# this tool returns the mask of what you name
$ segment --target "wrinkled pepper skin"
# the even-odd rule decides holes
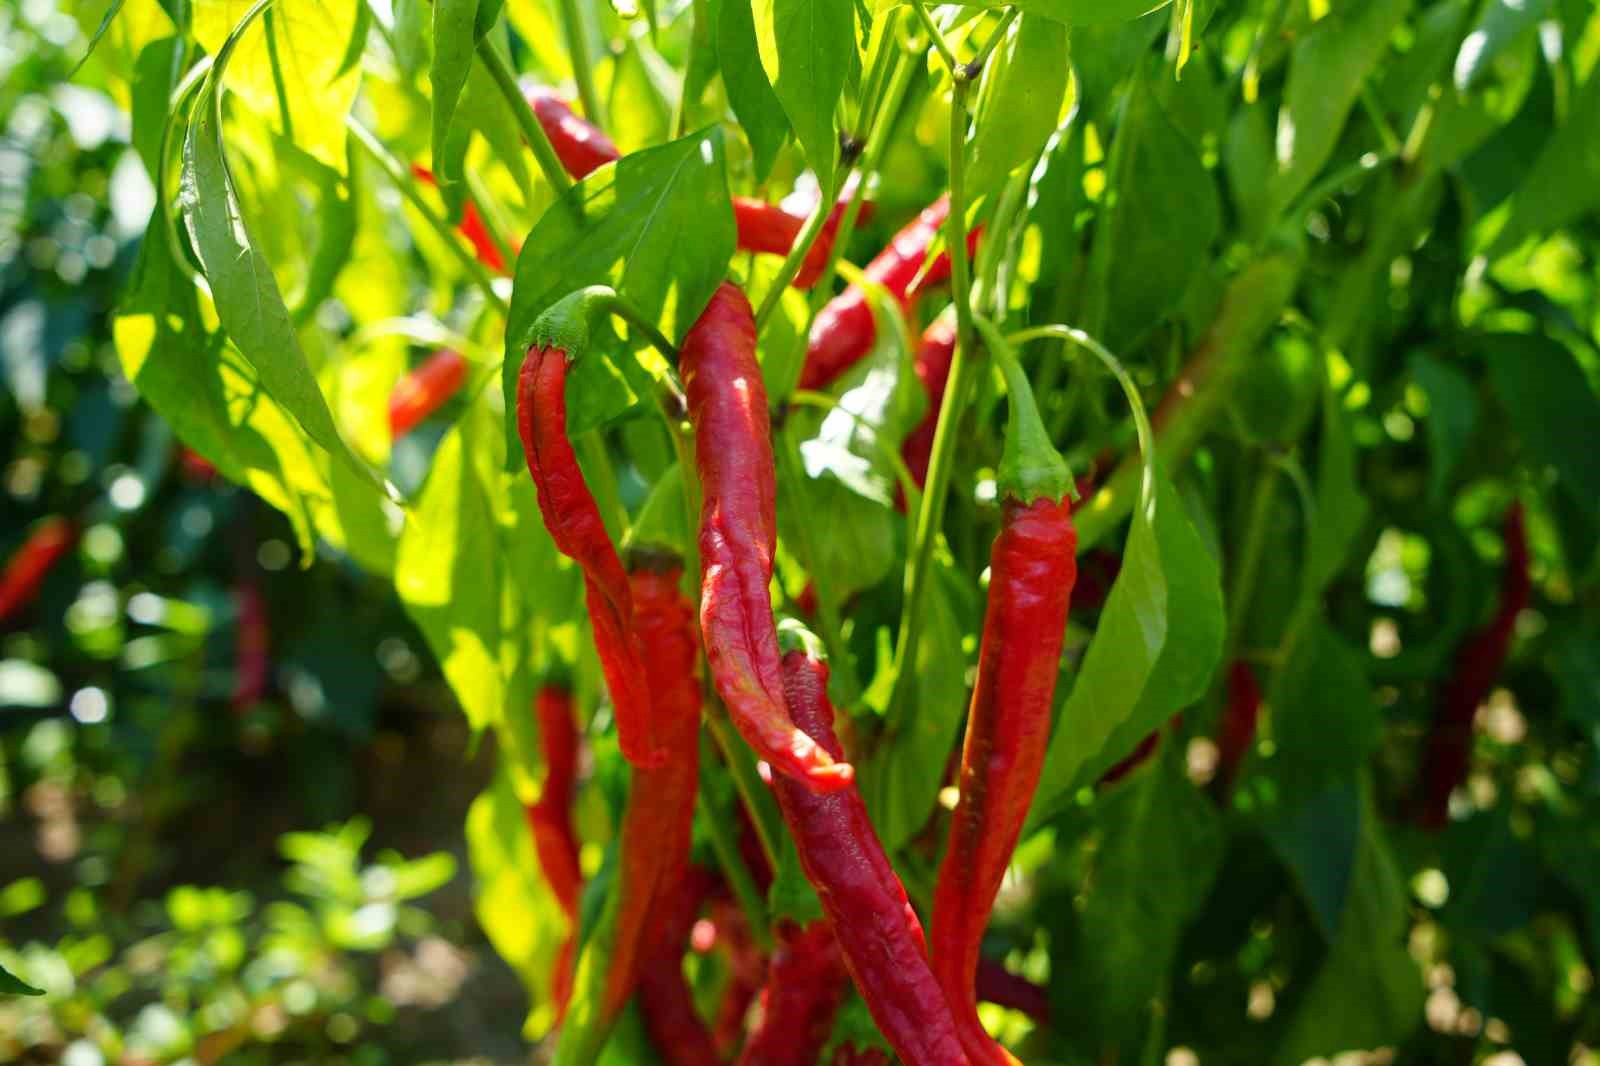
[[[846,788],[853,779],[853,768],[837,760],[792,722],[784,698],[778,644],[769,588],[776,545],[776,484],[767,400],[755,351],[757,338],[750,304],[739,288],[724,282],[682,342],[680,361],[703,498],[699,539],[702,568],[701,625],[714,684],[737,728],[756,753],[776,770],[822,792]]]
[[[535,697],[535,711],[547,771],[539,799],[525,808],[539,866],[569,923],[570,932],[552,965],[552,997],[560,1020],[570,998],[578,922],[578,911],[583,885],[579,846],[572,815],[576,786],[578,735],[571,694],[563,685],[546,684]]]
[[[663,911],[681,890],[688,869],[698,773],[698,737],[702,700],[693,609],[679,589],[682,561],[664,563],[652,553],[651,562],[638,564],[631,575],[638,633],[647,652],[645,663],[652,710],[667,756],[660,767],[635,770],[620,833],[616,879],[598,927],[584,945],[574,983],[574,996],[556,1052],[556,1066],[594,1063],[619,1015],[636,989],[646,960],[652,956]]]
[[[620,154],[614,142],[594,124],[574,112],[568,102],[550,89],[539,86],[526,86],[524,95],[566,171],[574,178],[580,180],[605,164],[620,159]]]
[[[1009,497],[1002,504],[1002,526],[991,551],[991,577],[974,691],[970,706],[959,779],[960,797],[952,819],[948,845],[936,885],[932,929],[932,966],[954,1013],[965,1051],[974,1066],[1003,1066],[1016,1061],[985,1033],[976,1011],[975,984],[982,940],[996,895],[1026,819],[1047,748],[1053,698],[1075,570],[1075,536],[1068,501],[1043,496],[1028,504]]]
[[[659,766],[665,757],[654,736],[649,693],[646,686],[643,650],[634,627],[634,610],[628,579],[580,468],[566,430],[565,386],[568,362],[563,349],[531,347],[520,371],[517,406],[518,426],[543,519],[558,549],[578,563],[584,573],[586,599],[599,659],[614,706],[622,755],[635,767]]]
[[[797,386],[802,389],[822,389],[830,384],[870,352],[876,339],[875,322],[865,291],[853,285],[823,307],[811,327],[805,361]],[[882,286],[903,305],[911,299],[913,283],[917,281],[919,290],[937,284],[950,276],[949,254],[941,253],[918,282],[930,245],[937,237],[948,213],[947,195],[926,208],[891,240],[890,244],[864,270],[866,277]],[[976,228],[968,234],[968,249],[975,249],[980,233]]]
[[[674,894],[663,901],[651,920],[658,936],[642,969],[637,991],[646,1031],[664,1066],[705,1066],[722,1061],[711,1034],[696,1008],[682,968],[683,951],[701,904],[713,888],[714,877],[703,868],[691,866]]]
[[[761,1019],[737,1061],[740,1066],[814,1066],[825,1046],[846,990],[847,973],[834,933],[827,922],[817,921],[803,928],[789,922],[778,930],[778,945],[773,954],[761,1002]]]
[[[775,779],[774,786],[785,821],[796,844],[803,871],[816,890],[849,972],[880,1030],[906,1066],[944,1066],[965,1061],[951,1011],[929,967],[922,927],[878,838],[857,788],[819,796],[788,780]],[[826,695],[828,672],[826,665],[797,649],[785,655],[783,665],[786,693],[795,722],[839,759],[844,756],[833,729],[834,711]]]
[[[77,541],[80,531],[76,522],[60,516],[51,516],[35,526],[9,560],[0,576],[0,621],[4,621],[33,601],[50,572]]]
[[[1449,795],[1465,781],[1470,765],[1473,721],[1478,707],[1488,698],[1509,653],[1517,616],[1529,605],[1532,592],[1523,508],[1514,502],[1503,522],[1505,557],[1499,604],[1491,621],[1465,641],[1457,653],[1453,675],[1442,692],[1424,748],[1417,818],[1420,825],[1431,832],[1441,830],[1449,823]]]
[[[937,423],[957,339],[957,328],[953,315],[945,314],[937,318],[926,328],[914,357],[913,367],[927,394],[928,408],[923,418],[902,443],[902,456],[916,484],[924,488],[930,462]]]
[[[445,349],[436,353],[421,365],[400,379],[391,393],[388,408],[391,439],[398,440],[435,412],[455,395],[465,383],[468,368],[465,358],[456,351]]]

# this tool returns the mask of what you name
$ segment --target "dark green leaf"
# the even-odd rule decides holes
[[[180,37],[168,37],[152,42],[141,51],[135,66],[132,90],[132,141],[152,180],[158,172],[160,144],[171,113],[170,94],[183,73],[182,64],[188,43]]]
[[[1276,748],[1274,756],[1261,764],[1270,781],[1261,781],[1260,802],[1293,811],[1303,799],[1342,779],[1364,763],[1379,742],[1382,724],[1366,672],[1367,656],[1324,623],[1312,620],[1296,643],[1288,663],[1275,675],[1268,696]]]
[[[751,11],[762,67],[797,136],[808,162],[830,195],[839,148],[834,116],[855,55],[854,10],[851,0],[752,0]]]
[[[1070,73],[1067,31],[1061,23],[1036,15],[1024,15],[1012,23],[1005,38],[987,62],[980,83],[968,151],[971,160],[967,188],[974,197],[990,192],[1014,169],[1034,159],[1056,127]]]
[[[1492,257],[1507,253],[1532,236],[1541,235],[1587,215],[1600,206],[1600,71],[1593,71],[1575,97],[1567,121],[1552,134],[1512,197],[1504,224],[1495,232],[1488,252]]]
[[[1264,832],[1295,877],[1326,942],[1331,943],[1337,936],[1358,854],[1362,814],[1360,793],[1354,778],[1342,778],[1293,809],[1267,821]]]
[[[1600,399],[1569,350],[1549,337],[1533,334],[1496,334],[1480,338],[1478,346],[1489,365],[1490,378],[1534,462],[1554,469],[1571,498],[1592,518],[1600,517],[1600,465],[1593,460],[1594,427],[1600,426]]]
[[[1425,423],[1430,452],[1429,497],[1437,503],[1443,502],[1452,472],[1464,452],[1477,418],[1477,399],[1471,383],[1461,371],[1426,354],[1416,353],[1408,360],[1408,368],[1417,385],[1427,397],[1428,408]]]
[[[1324,390],[1322,434],[1320,443],[1315,520],[1310,531],[1304,573],[1303,595],[1308,602],[1315,599],[1343,566],[1366,522],[1370,507],[1361,492],[1354,446],[1341,393],[1330,385]]]
[[[750,5],[739,0],[709,0],[718,61],[730,104],[751,145],[756,181],[765,180],[790,129],[788,118],[762,67]]]
[[[446,149],[456,108],[474,62],[478,0],[435,0],[433,7],[433,52],[430,67],[430,81],[432,89],[432,152],[441,183],[460,179],[459,160]]]

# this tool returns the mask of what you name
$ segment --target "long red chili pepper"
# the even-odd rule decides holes
[[[580,180],[605,164],[620,159],[620,154],[615,144],[598,126],[575,113],[568,102],[550,89],[540,86],[524,86],[524,94],[564,168],[574,178]]]
[[[659,912],[680,890],[688,865],[698,772],[698,734],[702,701],[693,608],[679,588],[683,563],[673,554],[653,550],[633,552],[631,581],[639,636],[648,653],[645,662],[652,710],[668,758],[657,768],[635,770],[620,834],[616,880],[598,929],[585,945],[578,966],[574,998],[557,1051],[556,1066],[593,1063],[638,981],[645,961],[649,956]]]
[[[1531,584],[1523,508],[1515,502],[1505,516],[1503,528],[1506,555],[1499,602],[1495,615],[1485,627],[1471,636],[1458,651],[1454,673],[1442,692],[1426,742],[1422,765],[1418,820],[1425,829],[1440,830],[1449,822],[1448,802],[1451,794],[1466,778],[1470,762],[1473,720],[1478,707],[1487,699],[1509,653],[1517,616],[1530,604]]]
[[[1227,701],[1217,735],[1218,761],[1214,780],[1220,795],[1230,790],[1241,764],[1254,742],[1263,692],[1251,667],[1243,660],[1235,660],[1229,669]]]
[[[659,765],[665,757],[654,738],[643,651],[634,628],[634,608],[628,580],[567,436],[565,389],[568,361],[562,349],[534,347],[529,350],[520,372],[517,407],[518,426],[544,521],[559,550],[575,560],[584,571],[586,596],[596,648],[614,706],[622,754],[635,766],[643,768]]]
[[[487,268],[497,273],[505,273],[505,261],[500,249],[491,236],[484,221],[475,204],[468,199],[463,206],[461,221],[457,225],[457,229],[473,247],[476,258]],[[419,164],[412,164],[412,175],[428,185],[437,187],[437,180],[430,169]]]
[[[762,993],[762,1018],[738,1059],[739,1066],[814,1066],[825,1045],[846,989],[847,972],[834,934],[828,923],[819,920],[803,928],[788,922],[778,930],[778,942],[769,967],[767,983]]]
[[[1071,476],[1045,432],[1023,373],[1009,353],[996,353],[1009,390],[1010,425],[996,481],[1002,500],[1002,525],[991,551],[988,601],[959,774],[960,793],[936,887],[932,927],[933,969],[955,1014],[962,1043],[974,1066],[1002,1066],[1016,1061],[984,1032],[976,1010],[975,985],[981,943],[994,900],[1024,824],[1045,756],[1062,643],[1075,573],[1075,538],[1070,507]]]
[[[639,978],[638,995],[646,1030],[664,1066],[711,1066],[722,1058],[705,1023],[697,1011],[682,969],[683,949],[700,906],[712,888],[715,879],[704,868],[691,866],[676,892],[657,909],[651,921],[659,934]]]
[[[552,997],[559,1018],[563,1016],[571,991],[573,958],[576,942],[579,904],[583,886],[578,841],[572,818],[572,806],[575,794],[578,736],[570,692],[563,685],[545,684],[535,697],[535,710],[546,767],[545,781],[538,800],[525,808],[538,863],[572,930],[552,965]]]
[[[852,767],[837,760],[790,720],[784,697],[778,645],[769,589],[776,545],[776,485],[767,400],[755,353],[756,337],[751,306],[739,288],[724,282],[684,339],[679,359],[690,419],[695,431],[696,460],[703,496],[699,543],[702,562],[701,623],[713,680],[736,726],[753,749],[775,769],[823,792],[847,787],[853,779]]]
[[[797,386],[803,389],[823,389],[871,351],[876,337],[875,321],[864,290],[854,285],[832,299],[817,316],[810,331],[807,354]],[[888,246],[863,271],[868,279],[882,286],[904,305],[948,213],[948,196],[944,196],[925,209],[893,238]],[[949,276],[950,261],[947,253],[942,253],[928,268],[918,286],[925,289]],[[968,234],[969,249],[975,249],[981,232],[976,228]]]
[[[5,620],[31,602],[36,597],[48,574],[77,541],[80,530],[76,522],[60,516],[52,516],[37,524],[9,560],[0,576],[0,622]]]
[[[965,1061],[951,1011],[930,969],[922,927],[872,825],[857,788],[820,796],[787,779],[773,781],[782,813],[794,839],[804,873],[815,888],[852,978],[885,1038],[907,1066],[944,1066]],[[834,711],[826,695],[828,672],[825,664],[797,649],[784,655],[783,672],[786,693],[795,722],[839,759],[844,756],[833,728]]]
[[[397,382],[389,398],[389,421],[392,439],[397,440],[435,412],[459,391],[467,377],[468,364],[459,352],[443,348]]]
[[[946,313],[936,318],[925,330],[914,358],[914,370],[928,396],[928,408],[923,418],[902,443],[902,455],[913,478],[919,487],[924,487],[932,452],[933,441],[957,338],[957,330],[954,315]]]

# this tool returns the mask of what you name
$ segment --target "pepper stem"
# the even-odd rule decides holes
[[[1012,348],[990,320],[982,316],[974,316],[976,326],[1006,382],[1008,393],[1008,429],[996,478],[999,493],[1028,504],[1044,496],[1059,502],[1073,493],[1071,471],[1054,446],[1039,414],[1032,390]]]

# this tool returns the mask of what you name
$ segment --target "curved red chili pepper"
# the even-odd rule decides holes
[[[1228,679],[1228,698],[1217,737],[1218,759],[1215,780],[1219,789],[1224,793],[1231,788],[1239,768],[1254,742],[1262,699],[1262,691],[1253,671],[1245,661],[1235,660],[1230,667]]]
[[[810,331],[806,359],[797,385],[801,389],[818,389],[826,387],[871,351],[876,338],[875,321],[864,290],[853,285],[831,300],[817,316]],[[919,291],[948,278],[950,269],[949,253],[940,253],[918,283],[929,249],[939,233],[948,212],[948,196],[944,196],[925,209],[893,238],[888,246],[863,271],[868,279],[882,286],[904,305],[908,303],[913,282],[917,282]],[[968,250],[975,250],[982,231],[976,228],[968,233]]]
[[[849,972],[885,1038],[907,1066],[944,1066],[965,1061],[951,1010],[929,966],[922,927],[869,819],[864,802],[855,788],[820,796],[787,779],[775,779],[774,786],[784,818],[796,845],[803,871],[816,890]],[[834,711],[826,696],[827,666],[798,649],[783,656],[783,674],[787,698],[795,722],[838,759],[844,756],[833,729]]]
[[[392,439],[397,440],[435,412],[458,392],[466,380],[468,368],[467,362],[461,354],[449,349],[442,349],[397,382],[389,398],[389,421]]]
[[[265,603],[258,586],[252,580],[240,580],[233,586],[232,595],[236,616],[236,677],[230,703],[235,711],[246,710],[261,699],[266,692],[270,670],[270,629]]]
[[[562,349],[531,347],[520,371],[517,406],[518,427],[544,521],[558,549],[577,562],[584,572],[586,596],[596,647],[614,707],[622,753],[635,767],[659,766],[665,757],[654,737],[643,651],[634,628],[634,609],[628,580],[567,436],[565,390],[568,358]]]
[[[1470,764],[1473,721],[1478,707],[1487,699],[1508,655],[1518,614],[1528,606],[1532,593],[1523,509],[1518,501],[1506,513],[1503,528],[1506,555],[1499,605],[1490,623],[1469,638],[1457,653],[1454,673],[1441,694],[1423,754],[1418,820],[1425,829],[1440,830],[1448,823],[1448,798],[1465,780]]]
[[[5,620],[33,601],[49,573],[76,542],[80,532],[77,523],[60,516],[52,516],[42,521],[32,530],[9,560],[0,576],[0,622]]]
[[[991,551],[989,595],[959,779],[960,794],[936,888],[932,928],[933,969],[955,1014],[964,1049],[973,1064],[1008,1064],[1016,1061],[986,1034],[976,1012],[975,985],[981,943],[995,897],[1021,833],[1048,745],[1052,703],[1075,568],[1075,539],[1068,500],[1041,496],[1030,504],[1008,497],[1002,507],[1002,527]]]
[[[791,721],[784,698],[778,646],[769,590],[776,544],[776,484],[766,395],[755,353],[755,327],[750,304],[738,287],[724,282],[682,342],[680,362],[703,497],[699,543],[702,561],[701,623],[713,680],[736,726],[754,750],[775,769],[822,791],[846,788],[854,777],[850,764],[838,762]]]
[[[682,969],[682,951],[702,901],[709,895],[714,879],[705,869],[691,866],[678,891],[657,910],[651,922],[659,932],[658,941],[642,970],[637,991],[646,1031],[664,1066],[710,1066],[721,1061],[721,1055],[696,1007]]]
[[[645,663],[651,710],[667,757],[660,767],[635,770],[620,831],[616,880],[598,929],[585,944],[575,980],[577,988],[557,1050],[556,1063],[592,1063],[640,979],[646,959],[651,959],[662,912],[680,892],[688,865],[698,772],[698,734],[702,701],[693,608],[679,588],[683,563],[660,552],[635,553],[631,581],[638,635],[647,651]]]
[[[469,198],[463,206],[462,217],[456,228],[469,242],[473,247],[476,258],[487,268],[497,273],[504,274],[506,265],[502,253],[490,234],[484,221],[475,204]],[[429,168],[413,163],[411,169],[413,176],[430,186],[437,187],[437,180]]]
[[[739,1066],[814,1066],[830,1036],[834,1020],[846,990],[847,973],[834,934],[827,922],[817,921],[803,928],[787,922],[778,931],[778,942],[769,967],[767,983],[762,992],[762,1016],[738,1060]]]
[[[524,86],[524,95],[566,171],[573,177],[580,180],[605,164],[620,159],[620,154],[614,142],[596,125],[575,113],[568,102],[545,86]]]
[[[739,250],[787,256],[804,225],[806,218],[791,213],[782,206],[755,199],[735,196],[733,202]],[[837,231],[853,190],[846,190],[831,211],[818,236],[807,252],[791,284],[796,288],[804,290],[814,287],[826,265]],[[858,215],[858,222],[863,222],[872,215],[872,203],[864,201]]]

